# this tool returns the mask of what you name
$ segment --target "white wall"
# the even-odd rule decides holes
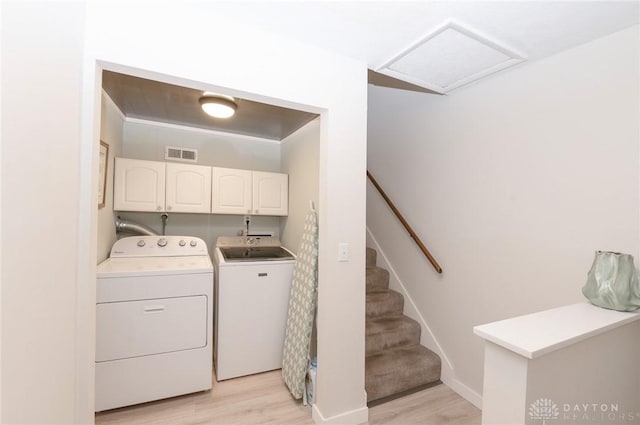
[[[582,300],[581,291],[595,250],[616,250],[639,255],[639,142],[639,30],[637,26],[456,91],[443,97],[375,87],[369,88],[368,167],[443,267],[444,273],[437,276],[374,190],[368,189],[367,223],[453,365],[457,380],[475,392],[482,392],[482,341],[472,334],[472,326]]]
[[[165,230],[166,235],[196,236],[204,240],[208,246],[210,255],[212,255],[216,239],[220,236],[233,236],[237,235],[246,228],[243,215],[205,214],[170,213]],[[121,211],[115,213],[124,219],[131,220],[149,226],[158,233],[162,233],[162,226],[161,213],[133,212]],[[273,232],[274,236],[279,237],[279,226],[280,218],[273,216],[259,216],[253,215],[251,219],[250,232],[262,231]],[[117,237],[132,236],[128,233],[122,233]]]
[[[320,211],[320,267],[318,330],[318,401],[312,413],[317,422],[363,423],[367,418],[364,384],[364,257],[366,117],[366,68],[365,64],[289,40],[272,36],[223,18],[217,13],[215,3],[155,4],[151,11],[147,5],[131,2],[126,4],[91,2],[88,20],[88,61],[111,70],[172,83],[216,91],[253,100],[271,103],[321,114],[319,207]],[[337,249],[340,242],[350,243],[352,255],[351,262],[337,262]],[[79,342],[79,355],[89,351],[84,347],[91,334]],[[95,165],[82,168],[81,177],[92,174]],[[94,141],[88,139],[82,149],[95,151]],[[96,90],[89,78],[85,83],[86,91]],[[91,270],[78,279],[92,280]],[[217,25],[195,25],[209,20]],[[90,304],[88,299],[78,299],[79,304]],[[91,406],[79,406],[80,414]],[[81,384],[89,382],[89,377],[83,377]]]
[[[111,248],[116,239],[116,234],[113,209],[113,189],[114,159],[122,155],[123,141],[123,134],[124,116],[109,96],[103,92],[101,99],[101,110],[100,139],[109,145],[105,202],[105,207],[98,210],[98,231],[97,262],[99,263],[108,257]]]
[[[0,419],[1,421],[3,416],[2,407],[3,402],[2,389],[2,351],[3,353],[2,344],[2,304],[2,291],[0,288]],[[2,204],[3,200],[1,178],[0,179],[0,235],[2,235],[3,220],[2,213]],[[2,114],[3,102],[0,101],[0,133],[4,117]],[[2,257],[3,244],[0,243],[0,276],[2,276]],[[2,176],[2,144],[0,143],[0,176]],[[0,2],[0,22],[2,22],[2,14],[3,8]],[[0,67],[0,81],[2,81],[2,76],[3,70],[1,66]],[[1,133],[0,140],[1,141],[5,133]],[[2,51],[2,47],[0,47],[0,55]],[[2,40],[2,36],[0,36],[0,40]],[[3,62],[0,59],[0,64]],[[1,23],[0,28],[2,28]]]
[[[84,5],[74,2],[56,3],[2,2],[2,193],[2,366],[1,374],[3,424],[69,424],[75,422],[76,390],[76,332],[77,284],[87,284],[78,280],[78,262],[80,179],[82,72]],[[96,197],[94,190],[86,194],[94,202],[86,208],[96,215]],[[88,262],[95,263],[96,255],[89,253]],[[91,148],[97,148],[97,141],[91,140]]]
[[[173,146],[187,148],[193,148],[198,150],[198,164],[202,165],[280,172],[280,144],[276,141],[203,130],[195,128],[167,125],[148,121],[128,120],[124,125],[124,146],[123,155],[128,158],[165,161],[165,146]]]
[[[48,3],[2,3],[2,135],[3,139],[2,172],[2,246],[3,258],[2,281],[2,423],[91,423],[93,419],[93,374],[95,303],[95,268],[98,227],[96,200],[100,96],[100,67],[177,84],[189,84],[238,96],[322,114],[320,152],[320,264],[318,378],[318,402],[313,409],[317,422],[363,423],[367,417],[364,387],[364,256],[366,117],[366,68],[364,64],[292,41],[265,34],[218,16],[214,3],[147,4],[79,1]],[[337,263],[337,248],[340,241],[351,244],[352,261]],[[45,244],[50,250],[36,259],[28,248]],[[34,104],[24,95],[37,93],[38,102]]]
[[[296,252],[304,230],[304,224],[306,216],[310,208],[309,201],[313,201],[314,205],[318,206],[319,158],[320,128],[320,119],[315,119],[288,137],[283,140],[281,150],[281,171],[289,174],[289,216],[281,218],[281,240],[283,245]]]

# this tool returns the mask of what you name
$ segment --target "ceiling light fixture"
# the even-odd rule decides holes
[[[234,115],[238,105],[233,97],[206,93],[201,97],[199,98],[199,102],[204,112],[213,117],[218,118],[228,118]]]

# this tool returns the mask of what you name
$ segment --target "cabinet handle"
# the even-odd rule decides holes
[[[167,210],[170,211],[172,210],[172,206],[170,204],[168,207],[167,205]]]
[[[156,211],[161,211],[161,206],[157,206]]]
[[[256,208],[255,213],[258,214],[259,212],[258,208],[257,210]]]
[[[163,305],[151,305],[153,306],[148,306],[143,309],[145,313],[160,312],[165,310],[165,306]]]
[[[259,278],[260,277],[264,277],[268,276],[268,273],[258,273]]]
[[[248,209],[247,212],[248,213],[250,214],[251,213],[251,209]]]

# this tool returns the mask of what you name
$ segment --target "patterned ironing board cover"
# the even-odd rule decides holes
[[[304,231],[297,254],[297,260],[293,272],[283,353],[282,377],[295,399],[301,399],[305,393],[305,379],[308,362],[312,330],[317,298],[318,231],[317,213],[313,209],[306,215]]]

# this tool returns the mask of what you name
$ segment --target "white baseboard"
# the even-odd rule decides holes
[[[445,379],[443,376],[442,382],[462,397],[471,403],[479,409],[482,409],[482,396],[474,390],[455,378],[451,378]]]
[[[368,409],[366,405],[358,409],[345,412],[326,418],[320,411],[316,403],[312,407],[312,418],[315,424],[319,425],[323,424],[332,425],[355,425],[366,424],[368,421]]]

